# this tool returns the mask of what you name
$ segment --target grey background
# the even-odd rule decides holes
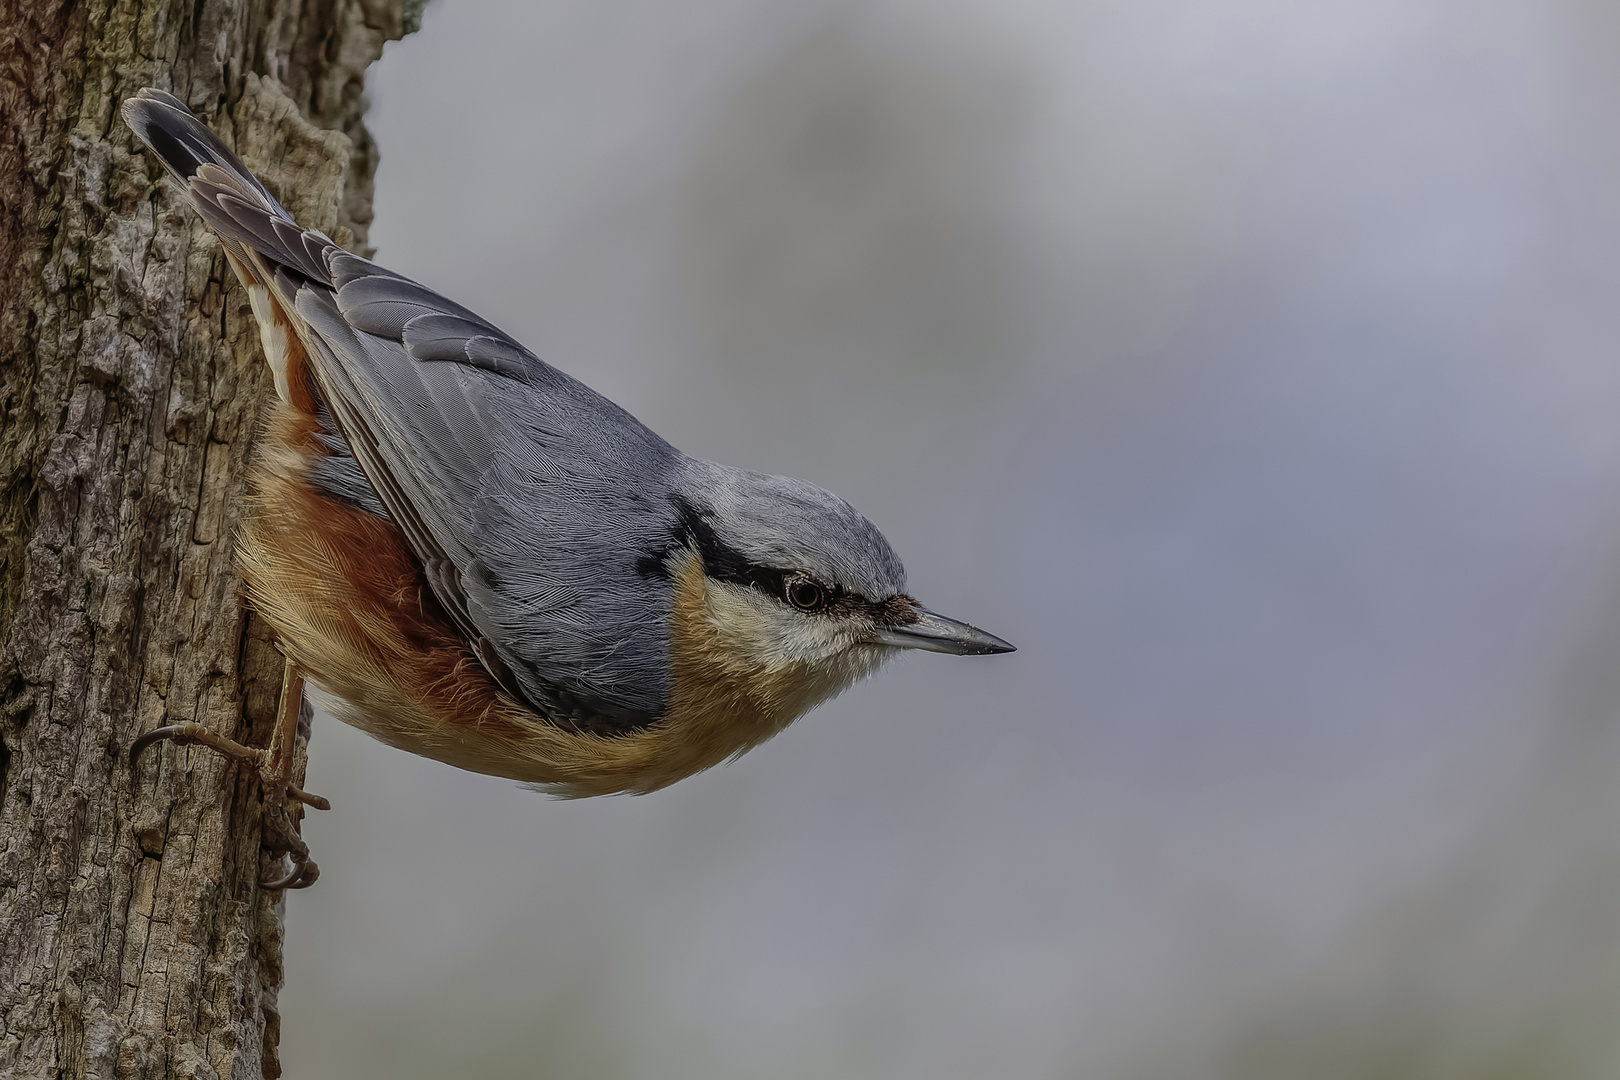
[[[865,509],[903,553],[918,597],[1020,645],[1008,658],[907,657],[740,761],[653,796],[568,804],[387,749],[328,720],[317,725],[308,785],[336,804],[306,826],[324,877],[290,901],[283,1051],[290,1077],[602,1077],[1557,1078],[1620,1076],[1620,64],[1620,7],[1544,0],[1133,0],[846,3],[722,0],[533,3],[442,0],[372,73],[379,260],[470,305],[694,454],[815,480]]]

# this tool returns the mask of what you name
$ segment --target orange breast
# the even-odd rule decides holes
[[[275,402],[253,487],[253,513],[240,545],[240,566],[248,602],[274,626],[284,650],[325,692],[367,707],[368,721],[359,726],[402,748],[435,757],[438,744],[458,738],[457,730],[511,726],[503,715],[516,708],[468,651],[428,588],[418,563],[396,525],[327,496],[306,477],[308,466],[327,449],[315,438],[315,419],[295,404]],[[412,724],[397,716],[401,711],[430,713],[433,722]]]

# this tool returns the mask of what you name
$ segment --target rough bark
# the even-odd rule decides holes
[[[278,1077],[281,896],[258,885],[277,865],[260,849],[262,797],[256,776],[204,751],[161,746],[132,773],[124,753],[135,736],[161,724],[191,719],[256,746],[267,743],[282,666],[264,627],[240,610],[231,552],[260,404],[270,384],[246,301],[212,239],[178,200],[118,117],[117,104],[147,84],[171,89],[221,132],[304,222],[364,246],[376,153],[361,121],[363,70],[416,17],[409,0],[92,0],[84,3],[0,0],[0,772],[0,1077]]]

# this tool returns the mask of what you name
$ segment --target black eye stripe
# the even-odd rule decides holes
[[[702,511],[677,496],[670,498],[678,516],[668,546],[646,551],[635,565],[643,577],[669,579],[669,557],[682,548],[695,550],[702,560],[707,578],[752,587],[806,614],[851,616],[862,613],[880,624],[901,625],[914,620],[913,602],[903,595],[875,601],[819,581],[802,570],[786,570],[753,563],[719,538]],[[820,590],[820,605],[806,606],[796,603],[788,592],[794,582],[806,582]]]
[[[719,538],[702,511],[677,496],[671,499],[679,516],[672,539],[674,545],[689,547],[696,550],[703,562],[706,575],[715,580],[751,586],[780,598],[785,598],[785,583],[791,572],[753,563]],[[657,560],[662,564],[667,558],[667,554]]]

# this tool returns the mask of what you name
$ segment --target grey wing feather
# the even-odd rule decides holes
[[[521,350],[513,350],[510,343],[498,335],[492,336],[486,327],[455,315],[426,314],[411,319],[404,327],[400,338],[409,355],[417,361],[444,361],[464,363],[511,378],[526,382],[528,363]]]

